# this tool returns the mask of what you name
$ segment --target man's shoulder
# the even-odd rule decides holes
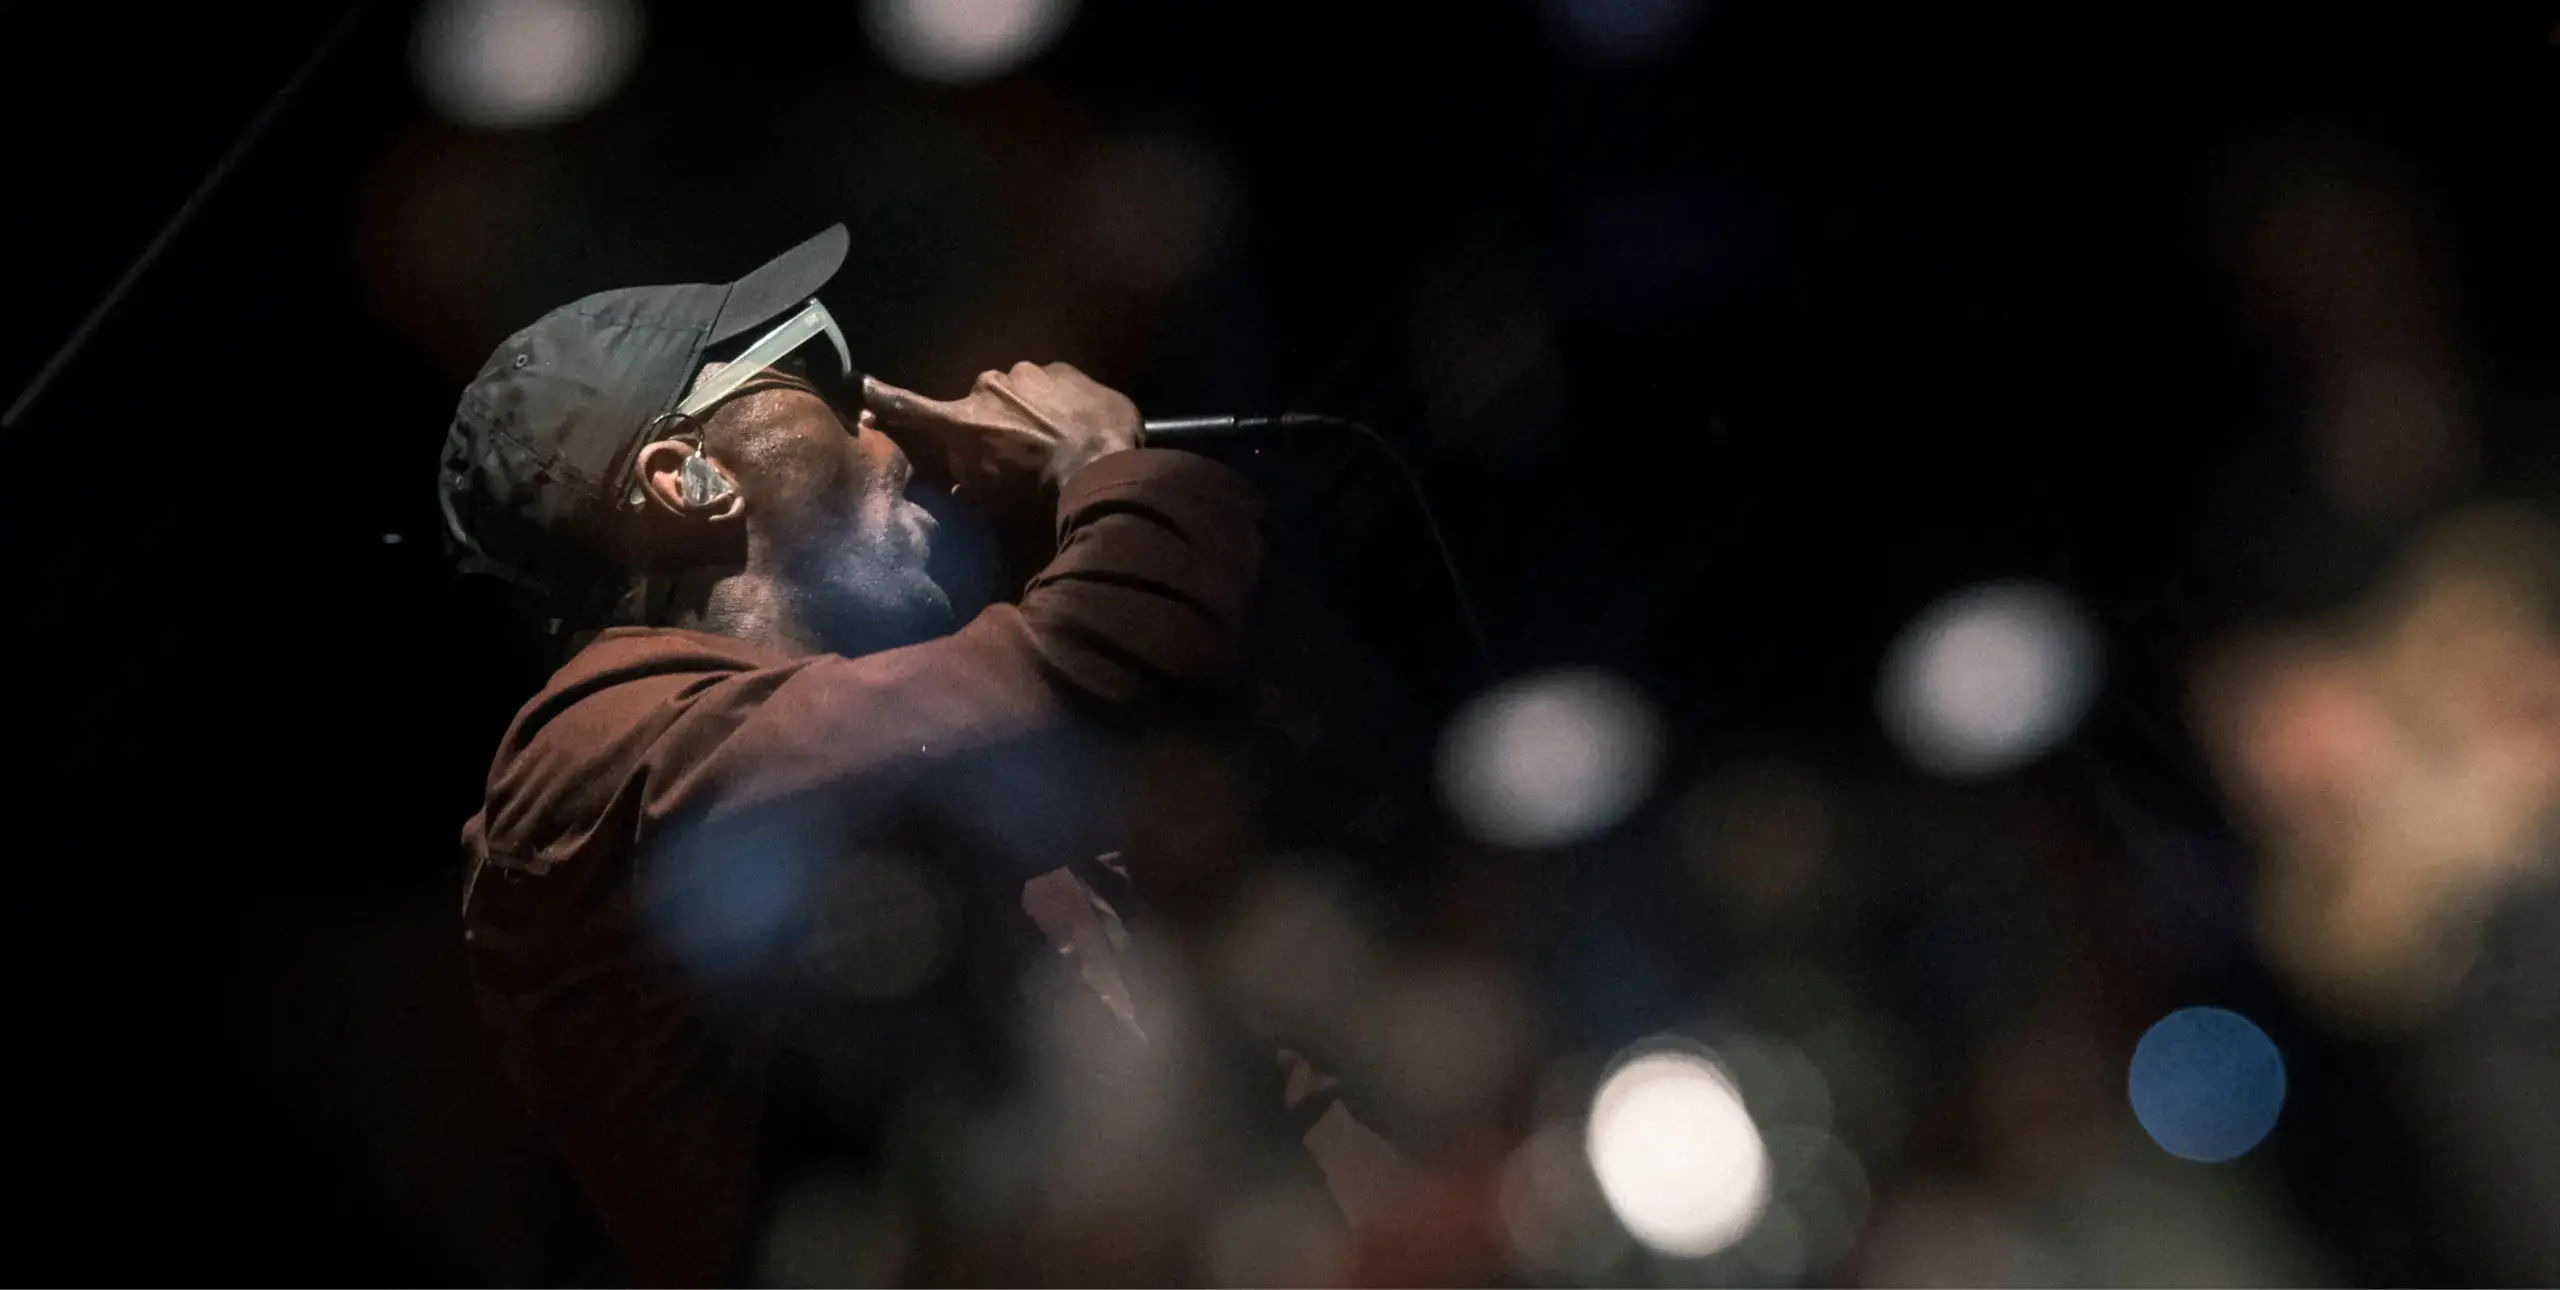
[[[566,662],[520,710],[509,734],[507,752],[519,752],[541,742],[569,755],[605,755],[627,735],[661,723],[683,708],[686,697],[736,675],[779,667],[791,661],[784,655],[744,641],[705,632],[670,628],[617,628],[603,632]]]
[[[651,627],[621,627],[604,630],[575,654],[547,681],[542,694],[589,689],[659,676],[743,671],[779,665],[789,660],[779,652],[730,637],[690,629]]]
[[[483,823],[492,845],[540,846],[554,834],[581,832],[608,811],[629,781],[646,771],[668,731],[681,720],[693,697],[732,678],[788,663],[780,654],[748,643],[703,632],[660,628],[621,628],[603,632],[566,662],[518,711],[492,763]]]

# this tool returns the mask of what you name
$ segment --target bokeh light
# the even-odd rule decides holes
[[[2552,609],[2560,582],[2560,529],[2532,510],[2490,506],[2452,513],[2424,532],[2350,614],[2239,633],[2200,660],[2191,683],[2189,713],[2259,845],[2256,906],[2261,944],[2301,998],[2331,1023],[2367,1033],[2410,1030],[2444,1005],[2473,970],[2485,925],[2512,887],[2548,867],[2553,809],[2560,804],[2560,640]]]
[[[1748,1264],[1773,1279],[1791,1281],[1806,1274],[1810,1257],[1803,1224],[1784,1201],[1773,1201],[1766,1206],[1755,1223],[1738,1244],[1736,1250]]]
[[[689,972],[708,979],[737,979],[750,975],[784,953],[821,879],[826,849],[822,830],[809,820],[786,813],[701,825],[672,836],[655,863],[645,868],[638,893],[640,915],[655,941]]]
[[[1583,1283],[1606,1283],[1612,1268],[1632,1247],[1622,1226],[1614,1221],[1599,1190],[1581,1136],[1567,1123],[1550,1123],[1533,1132],[1506,1160],[1498,1186],[1496,1208],[1517,1264],[1525,1273]]]
[[[1399,973],[1382,990],[1369,1027],[1383,1095],[1402,1121],[1428,1129],[1444,1129],[1480,1113],[1504,1086],[1527,1046],[1531,1026],[1523,990],[1496,964],[1443,961]]]
[[[1575,669],[1544,673],[1479,695],[1457,715],[1443,735],[1437,765],[1439,785],[1448,804],[1469,829],[1489,841],[1508,846],[1553,846],[1580,840],[1614,826],[1645,799],[1653,784],[1661,753],[1661,725],[1650,704],[1630,686],[1603,672]]]
[[[641,16],[629,0],[434,0],[419,12],[411,49],[413,70],[424,93],[439,112],[458,122],[488,128],[519,128],[555,123],[589,111],[619,88],[632,70],[640,44]]]
[[[796,942],[802,968],[818,985],[855,998],[886,1000],[910,994],[936,977],[950,960],[959,932],[957,901],[922,863],[900,856],[871,853],[825,868],[811,885],[806,933]]]
[[[1011,1150],[1034,1149],[1040,1186],[1054,1191],[1053,1208],[1102,1216],[1129,1204],[1171,1205],[1203,1178],[1210,1122],[1201,1118],[1202,1106],[1188,1094],[1204,1060],[1197,991],[1182,962],[1161,952],[1142,934],[1132,932],[1112,967],[1145,1007],[1142,1025],[1105,1003],[1086,962],[1058,954],[1023,978],[1030,1021],[1027,1036],[1035,1143],[1014,1140]]]
[[[1915,619],[1888,650],[1881,672],[1878,709],[1886,731],[1914,763],[1933,773],[1958,778],[1981,777],[2014,768],[2052,748],[2080,721],[2096,691],[2099,671],[2097,637],[2080,610],[2057,590],[2039,584],[2018,582],[1979,586],[1937,602]]]
[[[1075,0],[865,0],[862,11],[865,28],[884,58],[897,70],[916,79],[946,83],[965,83],[993,78],[1020,67],[1047,49],[1066,29],[1075,13]]]
[[[1782,1125],[1769,1127],[1763,1135],[1772,1164],[1774,1200],[1769,1210],[1740,1248],[1746,1258],[1770,1273],[1789,1275],[1817,1273],[1836,1265],[1849,1255],[1864,1231],[1872,1194],[1865,1169],[1855,1152],[1834,1136],[1816,1129]]]
[[[1342,893],[1297,864],[1275,863],[1248,886],[1236,921],[1219,943],[1216,967],[1220,981],[1237,1006],[1309,1041],[1340,1041],[1363,1000],[1371,997],[1380,954],[1372,931]]]
[[[906,1268],[912,1253],[913,1234],[905,1218],[855,1172],[835,1168],[800,1178],[783,1187],[753,1241],[752,1260],[759,1284],[778,1286],[839,1286],[900,1284],[907,1279]]]
[[[1656,1048],[1623,1062],[1603,1082],[1593,1102],[1584,1142],[1592,1168],[1607,1204],[1632,1235],[1656,1252],[1682,1257],[1700,1257],[1734,1244],[1753,1228],[1769,1200],[1771,1167],[1766,1148],[1735,1084],[1717,1064],[1697,1052]]]
[[[1302,1188],[1282,1188],[1246,1196],[1220,1209],[1205,1235],[1209,1284],[1223,1286],[1316,1286],[1344,1284],[1341,1218],[1318,1196]]]
[[[1719,1066],[1744,1097],[1755,1118],[1764,1125],[1782,1124],[1827,1130],[1832,1122],[1833,1105],[1826,1076],[1798,1047],[1782,1041],[1735,1034],[1718,1045]]]
[[[2145,1131],[2165,1150],[2183,1159],[2211,1164],[2234,1159],[2256,1146],[2273,1129],[2285,1099],[2286,1079],[2282,1057],[2273,1042],[2257,1025],[2235,1012],[2209,1006],[2179,1009],[2150,1028],[2135,1046],[2128,1081],[2132,1109]]]

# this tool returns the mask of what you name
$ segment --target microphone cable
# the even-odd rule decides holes
[[[1229,415],[1146,420],[1142,442],[1155,446],[1190,447],[1217,440],[1277,433],[1282,436],[1319,431],[1350,433],[1365,441],[1393,465],[1406,486],[1450,586],[1484,683],[1489,686],[1501,675],[1478,612],[1434,510],[1416,472],[1392,442],[1369,425],[1349,418],[1313,413],[1291,412],[1265,415]]]

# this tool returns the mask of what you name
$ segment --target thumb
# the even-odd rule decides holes
[[[965,420],[958,404],[934,400],[866,375],[863,382],[863,401],[880,425],[895,428],[929,429],[949,426]]]

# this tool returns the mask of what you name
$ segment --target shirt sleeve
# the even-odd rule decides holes
[[[1028,585],[1020,604],[995,606],[943,639],[857,658],[826,655],[708,680],[680,698],[682,710],[657,739],[644,820],[723,815],[817,792],[891,794],[961,762],[989,771],[989,757],[1032,756],[1071,712],[1111,717],[1193,707],[1231,688],[1243,667],[1242,634],[1261,560],[1260,502],[1249,484],[1223,465],[1178,451],[1134,449],[1100,458],[1071,479],[1058,500],[1058,554]],[[1005,786],[1016,807],[1037,807],[1038,777],[1010,776]]]

